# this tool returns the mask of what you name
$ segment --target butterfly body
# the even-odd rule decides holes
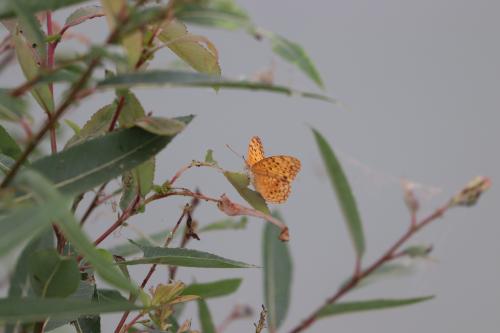
[[[255,136],[250,141],[247,154],[246,163],[254,188],[258,191],[267,202],[274,203],[282,203],[286,201],[291,192],[291,183],[294,179],[300,170],[301,164],[300,160],[294,157],[285,155],[280,155],[265,157],[262,143],[259,137]]]

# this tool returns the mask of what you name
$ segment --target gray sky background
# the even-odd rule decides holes
[[[434,294],[436,299],[427,303],[400,309],[337,317],[318,322],[309,332],[402,332],[495,332],[500,325],[500,309],[499,223],[495,207],[500,198],[495,182],[500,174],[498,117],[500,78],[500,48],[498,42],[500,2],[491,0],[353,1],[239,1],[258,25],[279,33],[304,46],[323,76],[328,93],[350,106],[350,112],[322,102],[263,93],[185,89],[137,89],[145,109],[163,117],[197,113],[197,118],[158,158],[157,183],[170,178],[180,167],[193,159],[201,159],[209,148],[214,150],[215,157],[225,169],[243,170],[242,161],[224,147],[226,143],[244,154],[250,136],[260,135],[268,155],[289,154],[301,159],[303,168],[294,184],[291,198],[279,208],[290,227],[294,271],[291,308],[281,331],[286,332],[324,301],[352,271],[354,252],[308,125],[320,130],[336,150],[351,182],[363,220],[367,243],[366,265],[375,259],[404,232],[409,220],[401,195],[400,179],[405,178],[420,184],[421,218],[429,214],[476,175],[491,176],[495,186],[471,209],[456,208],[427,229],[411,243],[434,244],[433,260],[417,262],[413,276],[383,280],[353,292],[346,299],[409,297]],[[192,27],[192,31],[205,35],[217,45],[224,75],[230,77],[249,76],[276,61],[276,82],[305,90],[317,89],[301,72],[272,55],[269,43],[256,41],[244,34]],[[178,277],[185,281],[210,281],[225,277],[244,277],[243,285],[234,296],[209,301],[215,323],[220,323],[235,302],[246,303],[257,309],[263,301],[260,270],[205,270],[181,269]],[[192,242],[191,247],[260,265],[262,221],[252,218],[246,231],[205,234],[201,242]],[[150,205],[145,213],[129,221],[133,226],[147,232],[161,230],[174,224],[185,200],[172,199]],[[217,196],[225,192],[233,199],[243,202],[223,177],[212,170],[195,169],[187,172],[177,185],[193,188],[198,185],[206,195]],[[100,94],[67,115],[81,124],[98,108],[111,100],[112,94]],[[112,223],[113,213],[100,211],[87,225],[89,233],[96,235]],[[202,225],[223,217],[214,206],[202,204],[196,215]],[[78,30],[103,39],[104,20],[95,20]],[[121,230],[102,245],[118,243],[134,235],[133,230]],[[229,328],[229,332],[252,332],[252,320],[238,322]],[[12,69],[1,80],[2,86],[20,82],[18,71]],[[162,66],[175,58],[165,51],[155,57],[156,66]],[[165,281],[165,272],[161,270],[155,275],[155,282]],[[185,313],[196,316],[196,308],[190,305]],[[110,318],[104,331],[110,331],[114,324]],[[136,270],[137,278],[142,279],[145,270]],[[62,22],[66,13],[55,16]]]

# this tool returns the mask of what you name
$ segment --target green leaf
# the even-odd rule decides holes
[[[59,216],[64,208],[64,202],[48,202],[44,204],[23,207],[19,207],[12,210],[8,215],[4,216],[0,219],[0,257],[5,255],[13,248],[21,244],[25,240],[40,234],[44,229],[50,225],[53,220]]]
[[[175,13],[175,17],[187,22],[213,27],[231,30],[242,29],[246,29],[251,26],[251,22],[249,16],[242,8],[238,6],[234,0],[211,0],[213,1],[180,2],[174,7]]]
[[[170,136],[174,135],[178,133],[184,129],[185,125],[184,123],[175,119],[171,119],[162,117],[143,117],[135,121],[134,125],[139,127],[151,133],[164,136]]]
[[[265,302],[268,313],[268,324],[272,331],[277,330],[283,322],[286,316],[289,307],[293,269],[292,262],[287,243],[278,240],[280,233],[279,229],[269,223],[265,223],[262,241],[263,257],[263,276],[264,294]],[[276,211],[273,215],[281,220],[281,218]]]
[[[37,55],[40,62],[44,62],[47,57],[47,46],[45,40],[45,35],[41,29],[40,23],[37,18],[32,14],[36,13],[29,10],[29,9],[23,6],[17,1],[10,1],[10,5],[12,10],[16,13],[16,18],[22,32],[25,38],[29,41],[32,46],[33,50]]]
[[[197,301],[199,314],[199,318],[201,326],[201,331],[204,333],[215,333],[216,331],[215,326],[214,326],[211,314],[207,304],[203,299],[201,299]]]
[[[128,171],[122,175],[122,194],[119,203],[120,209],[125,212],[131,204],[135,199],[137,195],[138,191],[137,189],[138,187],[137,183],[134,177],[132,172]]]
[[[205,162],[208,163],[218,163],[214,160],[213,155],[213,151],[214,150],[211,149],[207,150],[205,157]]]
[[[164,241],[169,234],[170,236],[170,230],[163,230],[132,241],[112,247],[109,251],[114,254],[122,256],[129,256],[140,252],[140,248],[133,244],[136,243],[142,246],[154,246],[160,242]],[[248,217],[242,217],[237,221],[229,218],[209,224],[197,230],[197,233],[207,232],[221,230],[233,230],[245,228],[248,221]]]
[[[398,307],[415,304],[433,299],[435,296],[425,296],[423,297],[412,298],[402,299],[379,299],[359,301],[345,302],[336,303],[331,305],[326,306],[322,309],[318,315],[319,318],[357,312],[375,310],[379,310]]]
[[[40,67],[38,63],[42,60],[36,60],[37,56],[33,49],[28,45],[29,41],[26,40],[18,30],[11,37],[14,42],[15,49],[17,58],[26,79],[29,80],[35,79],[38,75],[40,71]],[[46,113],[51,113],[54,109],[54,102],[48,84],[38,84],[30,91],[33,97]]]
[[[429,254],[432,250],[432,245],[413,245],[404,249],[402,252],[411,258],[428,258]]]
[[[390,263],[386,263],[381,266],[374,271],[369,275],[361,280],[357,285],[356,288],[360,288],[367,285],[379,280],[389,277],[403,277],[412,275],[414,272],[414,266],[404,263],[392,262]]]
[[[238,192],[241,196],[244,199],[255,209],[260,211],[266,214],[270,214],[270,211],[265,201],[259,193],[255,191],[248,188],[250,182],[249,178],[246,174],[242,173],[232,172],[227,171],[223,173],[225,177]]]
[[[358,211],[356,202],[347,179],[341,166],[329,144],[317,130],[312,129],[314,136],[322,157],[332,185],[336,193],[338,201],[345,219],[350,236],[353,242],[357,257],[360,258],[363,256],[365,249],[365,241],[361,219]]]
[[[161,32],[158,36],[158,39],[164,43],[168,48],[180,58],[182,59],[194,69],[199,72],[210,74],[220,75],[221,71],[218,61],[218,54],[214,45],[207,39],[203,37],[190,34],[183,23],[175,20],[171,20],[162,26]]]
[[[98,138],[90,140],[58,153],[40,159],[31,164],[31,168],[41,173],[52,182],[57,189],[64,193],[74,195],[87,191],[118,176],[124,172],[137,166],[154,156],[170,142],[173,136],[156,136],[137,127],[113,132]],[[29,198],[31,194],[27,194],[17,199],[20,201]]]
[[[46,0],[42,1],[38,0],[16,0],[18,5],[33,13],[49,10],[54,10],[84,2],[89,0]],[[10,8],[11,1],[0,1],[0,19],[3,19],[15,16],[15,13],[11,7]]]
[[[131,27],[120,26],[122,31],[127,29],[128,35],[120,38],[122,45],[126,51],[127,55],[129,68],[134,68],[134,67],[140,58],[142,51],[143,42],[142,33],[138,31],[131,32],[137,29],[138,24]],[[128,19],[125,23],[126,26],[134,25],[138,19],[134,13],[131,14],[126,0],[101,0],[102,8],[106,15],[107,20],[110,27],[112,30],[117,24],[121,24],[118,19],[118,16],[122,13],[128,15]]]
[[[195,283],[188,286],[184,289],[181,295],[195,295],[199,296],[204,299],[225,296],[235,292],[239,287],[241,285],[242,279],[238,278],[233,279],[226,279],[208,283]]]
[[[5,175],[8,171],[9,173],[10,168],[15,164],[15,160],[10,157],[0,153],[0,171],[2,171]]]
[[[29,186],[33,191],[35,195],[42,204],[29,206],[22,211],[35,213],[26,219],[29,221],[34,221],[38,224],[45,226],[52,222],[56,222],[66,238],[71,244],[88,262],[92,264],[96,272],[106,281],[119,288],[127,290],[133,293],[137,293],[137,287],[132,284],[119,270],[110,260],[105,259],[83,232],[79,224],[76,220],[74,216],[69,210],[72,200],[61,195],[49,181],[38,173],[30,171],[20,173],[16,179],[16,184],[24,186]],[[35,235],[40,232],[33,226],[31,231],[26,232],[20,240]],[[5,250],[5,252],[17,244],[8,239],[9,247],[5,246],[3,240],[0,244]],[[25,230],[18,226],[23,222],[19,222],[15,229]],[[0,223],[0,227],[4,228],[3,223]],[[45,209],[51,210],[45,213]],[[40,210],[44,213],[40,215]],[[7,219],[12,218],[9,215]],[[3,233],[0,237],[4,237]]]
[[[204,226],[197,230],[197,232],[201,233],[202,232],[212,231],[227,230],[236,230],[245,229],[248,222],[248,219],[245,215],[238,220],[236,220],[232,218],[228,218],[218,221],[209,224]]]
[[[107,133],[113,116],[116,109],[116,103],[112,103],[103,107],[93,114],[91,118],[84,125],[78,132],[78,134],[75,134],[66,144],[65,149],[73,146],[98,137],[102,136]]]
[[[78,319],[74,324],[77,328],[78,332],[85,333],[101,333],[101,323],[100,316],[96,315],[91,315],[93,316],[83,316],[79,318]]]
[[[17,323],[15,322],[26,323],[40,321],[49,317],[54,320],[62,319],[70,317],[77,317],[85,315],[90,315],[104,313],[120,312],[132,310],[142,309],[140,307],[128,302],[101,302],[97,303],[89,301],[76,300],[72,299],[60,299],[16,298],[4,298],[0,300],[0,321],[7,323]]]
[[[217,76],[191,72],[168,70],[150,70],[147,71],[119,74],[115,76],[106,78],[98,82],[98,87],[103,88],[129,87],[136,86],[151,86],[166,85],[182,87],[205,87],[252,90],[259,90],[294,96],[298,96],[306,98],[310,98],[332,103],[337,103],[337,101],[329,97],[323,95],[312,93],[293,90],[287,87],[256,82],[239,80],[232,80]]]
[[[86,281],[80,281],[79,285],[76,291],[70,295],[67,299],[71,299],[83,301],[91,301],[94,295],[95,288],[95,284],[90,283]],[[49,319],[45,326],[45,331],[48,332],[78,319],[79,318],[74,316],[72,317],[70,316],[65,318],[60,318],[57,320]]]
[[[138,119],[145,117],[146,114],[140,102],[135,95],[131,92],[127,90],[120,96],[124,97],[124,103],[121,112],[119,116],[119,122],[121,127],[133,127]]]
[[[13,97],[9,95],[6,89],[0,89],[0,119],[18,122],[26,113],[26,109],[27,105],[23,99],[19,97]]]
[[[80,275],[78,265],[75,259],[70,257],[61,257],[54,248],[36,252],[31,256],[29,266],[32,285],[35,292],[42,298],[61,297],[63,298],[73,293],[79,287]]]
[[[12,299],[15,298],[20,298],[29,288],[29,261],[32,254],[37,250],[44,249],[54,248],[54,238],[52,229],[48,227],[41,235],[31,240],[24,248],[18,258],[15,266],[10,278],[9,283],[8,297]],[[14,333],[14,325],[7,325],[5,329],[5,333]]]
[[[9,134],[5,129],[4,127],[0,125],[0,153],[10,157],[14,159],[17,159],[22,153],[21,149],[19,147],[16,142]]]
[[[321,78],[319,73],[311,60],[305,51],[300,45],[274,33],[269,32],[265,32],[264,35],[270,39],[273,51],[280,56],[285,60],[295,65],[305,73],[310,79],[316,83],[319,87],[324,88],[324,85]]]
[[[71,128],[74,134],[74,135],[78,135],[80,133],[81,129],[78,124],[77,124],[71,120],[65,118],[64,123]]]
[[[213,268],[253,268],[257,266],[224,258],[213,254],[196,250],[180,248],[168,248],[144,246],[136,244],[144,252],[144,257],[139,259],[131,260],[121,263],[122,264],[132,265],[143,264],[164,264],[174,266],[192,267]]]
[[[141,196],[144,197],[149,193],[153,185],[155,170],[155,159],[151,158],[134,169],[133,172],[139,186],[139,191]]]
[[[79,8],[72,12],[67,18],[64,25],[68,27],[74,26],[82,23],[87,20],[104,15],[104,12],[100,6],[94,6],[87,6]]]

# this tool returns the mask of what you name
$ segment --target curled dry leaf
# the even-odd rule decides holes
[[[233,202],[224,194],[223,194],[217,204],[218,208],[228,216],[237,216],[242,215],[258,217],[276,225],[281,231],[279,238],[282,241],[289,241],[289,232],[288,228],[284,223],[270,215],[269,215],[257,210],[243,206]]]
[[[190,319],[186,319],[182,325],[181,325],[177,331],[177,333],[182,333],[189,332],[191,325],[191,321]]]

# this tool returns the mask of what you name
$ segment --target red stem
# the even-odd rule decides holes
[[[98,245],[99,244],[118,228],[131,216],[140,200],[140,195],[137,195],[133,202],[128,207],[117,220],[114,224],[109,227],[104,233],[95,240],[94,245]]]
[[[137,316],[132,319],[130,323],[125,326],[124,331],[127,332],[143,315],[144,317],[144,313],[139,313]]]
[[[436,219],[442,216],[447,209],[451,207],[448,203],[436,210],[426,218],[414,225],[410,225],[410,228],[376,261],[367,268],[352,276],[348,283],[338,290],[334,295],[327,299],[323,305],[317,309],[304,320],[300,324],[290,331],[290,333],[296,333],[301,332],[313,324],[318,318],[320,313],[325,306],[333,304],[355,287],[361,280],[373,272],[385,263],[395,258],[395,252],[410,238],[421,229]]]
[[[165,242],[164,247],[168,247],[170,244],[179,226],[187,212],[187,209],[190,209],[188,204],[184,209],[182,214],[178,220],[176,224],[172,230],[171,235],[168,236]],[[141,284],[140,289],[144,289],[146,285],[155,271],[158,264],[153,264]],[[123,313],[123,314],[114,332],[114,333],[118,333],[121,331],[124,324],[130,312],[131,311],[127,311]],[[133,301],[135,298],[131,296],[128,300]]]
[[[125,96],[121,96],[118,102],[118,104],[112,119],[108,129],[109,132],[113,131],[116,126],[116,124],[118,120],[124,105],[125,101]]]

